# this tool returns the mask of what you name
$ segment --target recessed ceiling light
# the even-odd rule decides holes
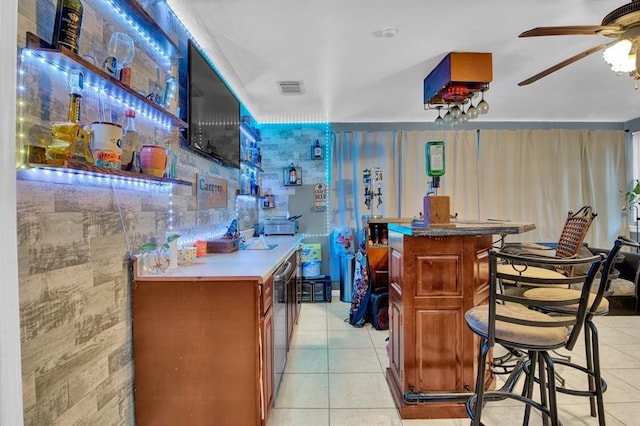
[[[391,38],[395,36],[398,32],[399,31],[397,27],[386,27],[382,29],[374,31],[373,35],[378,38]]]

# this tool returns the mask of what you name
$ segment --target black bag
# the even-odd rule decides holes
[[[389,305],[389,294],[386,288],[384,292],[370,294],[368,318],[376,330],[388,330],[389,326],[389,315],[388,311]]]

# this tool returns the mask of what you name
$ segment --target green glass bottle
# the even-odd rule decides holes
[[[83,3],[79,0],[58,0],[57,5],[52,44],[54,48],[65,47],[77,55],[83,14]]]

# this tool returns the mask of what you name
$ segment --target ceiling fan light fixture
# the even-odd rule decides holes
[[[636,68],[636,55],[631,53],[633,44],[629,39],[624,39],[608,47],[603,53],[603,59],[611,66],[611,70],[617,73],[622,73],[633,72]]]

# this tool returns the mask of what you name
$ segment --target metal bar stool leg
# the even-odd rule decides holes
[[[557,405],[556,391],[555,372],[554,363],[552,357],[546,352],[542,352],[540,355],[544,360],[547,376],[548,384],[549,385],[545,387],[548,389],[548,407],[550,412],[551,422],[551,426],[559,426],[559,421]],[[540,377],[543,377],[543,371],[540,372]]]
[[[606,422],[605,417],[603,394],[606,388],[606,385],[602,378],[600,369],[599,350],[599,342],[597,326],[592,322],[589,318],[585,324],[589,331],[585,330],[585,334],[591,334],[591,339],[593,358],[593,375],[592,380],[595,386],[595,398],[597,406],[597,414],[600,426],[605,426]],[[594,416],[593,410],[592,412],[591,416]]]

